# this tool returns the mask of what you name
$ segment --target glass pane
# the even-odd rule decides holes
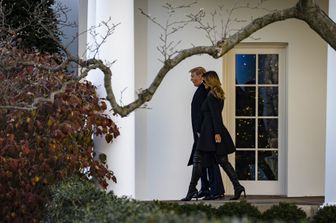
[[[258,122],[258,147],[261,148],[278,148],[278,119],[259,119]]]
[[[255,119],[236,119],[236,147],[239,148],[255,148]]]
[[[236,54],[236,84],[256,84],[256,55],[254,54]]]
[[[258,151],[258,180],[278,180],[278,152],[276,151]]]
[[[278,54],[262,54],[258,55],[258,79],[259,84],[278,84]]]
[[[236,151],[236,170],[238,177],[239,180],[255,180],[255,152],[253,151]]]
[[[254,87],[245,87],[237,86],[236,89],[236,116],[255,116],[256,112],[255,111],[255,104],[256,92],[256,88]]]
[[[258,115],[261,116],[278,116],[278,87],[259,87],[258,98]]]

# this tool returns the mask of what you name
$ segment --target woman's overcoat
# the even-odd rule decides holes
[[[222,111],[224,107],[224,101],[215,97],[212,92],[209,92],[206,98],[201,107],[202,121],[200,132],[200,136],[197,143],[196,150],[203,152],[209,152],[214,154],[218,156],[226,155],[232,153],[236,151],[236,149],[232,139],[228,131],[223,123],[222,115]],[[221,143],[215,143],[215,134],[221,134]]]

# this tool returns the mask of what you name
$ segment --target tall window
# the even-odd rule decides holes
[[[235,95],[235,137],[237,150],[236,155],[236,170],[240,180],[263,181],[278,181],[278,135],[279,115],[278,108],[279,94],[279,54],[235,54]]]

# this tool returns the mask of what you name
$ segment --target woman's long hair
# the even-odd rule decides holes
[[[221,86],[221,83],[217,74],[215,71],[207,71],[203,76],[203,80],[206,82],[204,83],[210,87],[210,91],[215,97],[220,99],[223,100],[225,99],[224,92]]]

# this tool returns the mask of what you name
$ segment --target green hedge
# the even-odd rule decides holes
[[[216,208],[214,208],[210,205],[204,204],[205,203],[189,204],[185,204],[181,205],[175,202],[154,201],[154,203],[161,211],[166,212],[173,212],[179,215],[184,215],[188,216],[200,214],[205,215],[208,219],[212,218],[217,217]]]
[[[141,202],[131,199],[125,197],[119,198],[112,193],[108,193],[99,189],[89,181],[76,177],[74,177],[52,187],[51,190],[52,201],[47,206],[44,221],[52,223],[55,222],[60,223],[81,222],[118,223],[122,222],[131,223],[151,222],[170,223],[204,223],[208,222],[213,223],[227,223],[232,222],[233,218],[229,218],[224,216],[218,217],[216,210],[209,205],[201,204],[197,204],[179,205],[175,203],[161,202],[157,201],[153,202]],[[247,218],[234,218],[234,221],[238,223],[242,222],[247,223],[251,223]]]
[[[315,216],[313,217],[312,222],[315,223],[336,223],[336,206],[324,206],[324,207],[319,209]]]
[[[304,212],[295,205],[287,203],[281,203],[273,206],[262,214],[260,213],[258,209],[245,201],[235,202],[227,202],[217,208],[202,203],[192,204],[182,204],[158,201],[148,202],[138,201],[124,197],[119,198],[112,193],[107,193],[96,186],[87,180],[74,177],[63,182],[51,188],[52,201],[47,206],[44,221],[50,223],[77,222],[122,223],[139,223],[143,222],[156,223],[203,223],[207,222],[214,223],[225,223],[234,222],[238,223],[271,222],[309,222]],[[336,206],[320,209],[316,216],[312,219],[314,223],[335,222]]]
[[[302,222],[308,222],[307,217],[304,211],[297,207],[295,204],[287,203],[280,202],[278,205],[274,205],[263,213],[262,218],[263,219],[267,221],[276,220],[281,220],[285,222],[293,223]]]
[[[155,207],[155,205],[149,203],[145,204],[132,200],[124,198],[118,198],[112,193],[107,193],[104,191],[97,188],[96,186],[84,179],[73,178],[51,188],[52,196],[52,200],[47,207],[46,216],[46,222],[56,222],[60,223],[65,222],[122,222],[131,216],[136,217],[140,219],[148,213],[156,213],[159,209]]]

